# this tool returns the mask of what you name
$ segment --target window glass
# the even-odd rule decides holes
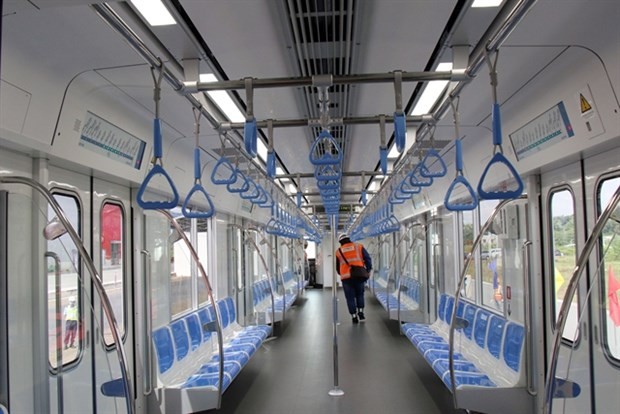
[[[117,322],[122,338],[125,332],[125,313],[124,282],[125,278],[123,253],[125,244],[124,235],[124,213],[120,205],[109,203],[104,203],[101,214],[101,222],[100,226],[101,232],[101,268],[100,272],[104,287],[109,297]],[[112,345],[114,341],[111,329],[106,318],[103,318],[103,325],[104,339],[106,345]]]
[[[551,244],[549,253],[553,260],[551,264],[553,293],[554,297],[552,304],[556,321],[564,298],[568,282],[575,267],[576,261],[575,232],[575,214],[573,194],[567,188],[550,193],[550,213],[551,221],[550,238]],[[575,341],[578,337],[578,320],[579,314],[578,303],[578,293],[573,298],[562,336],[565,341]]]
[[[480,246],[480,264],[482,304],[492,308],[498,311],[503,311],[504,293],[503,266],[503,257],[500,242],[503,214],[497,214],[493,222],[482,236]],[[499,202],[496,200],[482,200],[479,205],[480,223],[482,227],[488,221]]]
[[[198,256],[205,271],[208,275],[207,265],[208,261],[208,219],[201,218],[196,220],[197,224],[197,241],[196,248]],[[208,300],[208,291],[207,286],[202,276],[199,271],[196,271],[197,281],[196,280],[197,289],[198,305],[205,304]],[[209,280],[212,285],[214,280]]]
[[[184,313],[192,308],[192,259],[188,247],[174,226],[171,223],[169,232],[168,243],[170,251],[170,290],[171,312],[173,318],[177,315]],[[189,240],[191,220],[183,217],[178,217],[176,221]]]
[[[463,262],[471,254],[474,238],[474,211],[463,211],[461,217],[461,238],[462,242]],[[463,297],[476,301],[476,273],[475,271],[476,267],[474,258],[472,256],[472,259],[465,275],[465,280],[462,293]]]
[[[48,328],[49,364],[53,369],[57,368],[60,364],[65,365],[77,360],[82,348],[83,331],[82,320],[82,310],[83,302],[81,284],[80,259],[77,248],[67,233],[48,241],[46,249],[48,255],[46,262],[47,269],[48,303]],[[56,200],[74,229],[81,235],[81,211],[78,199],[73,195],[53,194]],[[56,216],[52,208],[48,206],[48,221],[54,221]],[[48,228],[58,227],[54,224],[48,224]]]
[[[619,236],[620,230],[620,208],[616,208],[615,212],[605,226],[601,239],[602,251],[604,255],[601,267],[603,287],[602,301],[604,344],[607,353],[613,358],[620,359],[620,240]],[[606,206],[620,184],[620,178],[613,178],[602,181],[599,186],[598,196],[599,214]]]

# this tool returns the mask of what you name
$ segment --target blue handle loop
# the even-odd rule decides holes
[[[252,203],[260,206],[266,202],[268,201],[268,197],[267,193],[264,189],[260,184],[256,184],[256,187],[259,193],[259,195],[255,198],[250,200]]]
[[[401,188],[400,184],[398,187],[397,185],[393,192],[394,198],[405,201],[410,199],[411,197],[411,195],[403,192],[402,193]]]
[[[461,175],[457,175],[449,187],[444,200],[444,206],[450,211],[464,211],[473,210],[477,207],[478,203],[478,198],[475,193],[473,189],[467,180]],[[468,203],[455,201],[451,202],[452,194],[459,186],[465,187],[471,201]]]
[[[208,194],[204,188],[200,183],[196,183],[192,188],[188,194],[182,206],[182,213],[185,217],[190,218],[208,218],[212,217],[215,213],[215,209],[210,196]],[[206,200],[208,205],[207,209],[204,211],[192,211],[187,208],[190,203],[190,201],[195,194],[202,194]]]
[[[252,118],[245,121],[244,128],[244,142],[246,151],[252,158],[256,157],[257,153],[257,125],[256,120],[253,116]]]
[[[171,209],[177,207],[179,202],[179,194],[171,178],[161,165],[155,164],[146,176],[139,189],[137,195],[137,202],[140,207],[145,210],[166,209]],[[143,199],[144,194],[151,180],[158,175],[163,176],[168,183],[173,195],[172,199],[168,201],[147,201]]]
[[[433,177],[428,177],[422,176],[420,172],[420,167],[418,166],[411,171],[408,176],[408,180],[411,186],[426,187],[431,186],[433,182]]]
[[[456,158],[456,176],[448,189],[444,199],[444,206],[450,211],[463,211],[474,210],[478,204],[478,197],[468,181],[464,177],[462,173],[463,166],[462,155],[462,144],[458,136],[455,142]],[[453,198],[452,194],[458,186],[463,186],[467,192],[471,201],[469,203],[453,201],[453,202],[449,201]]]
[[[237,178],[236,171],[232,164],[228,161],[226,157],[222,156],[217,162],[214,167],[211,173],[211,180],[214,184],[218,185],[231,184],[235,182]]]
[[[321,180],[317,181],[317,187],[321,190],[338,189],[340,186],[340,181],[338,180]]]
[[[524,186],[523,182],[519,174],[511,163],[503,154],[498,152],[494,154],[484,170],[478,185],[478,192],[481,199],[499,199],[497,200],[518,198],[522,194]],[[501,166],[501,164],[505,166],[516,183],[516,189],[512,190],[503,190],[499,189],[495,191],[486,191],[484,190],[486,178],[489,171],[493,166]]]
[[[502,144],[501,120],[499,103],[494,103],[492,110],[493,140],[494,148],[494,154],[484,170],[478,185],[478,193],[482,199],[496,199],[500,200],[517,198],[522,194],[524,186],[522,179],[510,161],[503,155]],[[497,167],[501,168],[505,166],[513,180],[516,182],[516,189],[512,190],[505,190],[499,189],[495,191],[485,191],[484,189],[488,173],[492,167]],[[497,168],[493,175],[496,180],[497,177]]]
[[[336,180],[342,178],[342,172],[339,164],[326,164],[324,165],[319,165],[315,170],[314,175],[317,180]]]
[[[391,205],[402,204],[407,200],[405,199],[401,199],[395,194],[397,193],[393,193],[389,196],[388,201]]]
[[[296,195],[296,200],[297,208],[299,208],[301,207],[302,199],[302,193],[298,191]]]
[[[426,154],[420,166],[420,176],[428,178],[437,178],[444,177],[447,172],[447,167],[443,159],[438,152],[432,147]]]
[[[179,200],[179,194],[170,176],[159,163],[161,163],[162,153],[162,145],[161,122],[160,118],[155,118],[153,123],[154,127],[154,162],[153,166],[147,175],[140,186],[137,195],[137,204],[142,208],[146,210],[161,209],[171,209],[177,207]],[[160,175],[164,177],[169,186],[173,196],[171,200],[167,201],[163,200],[157,201],[148,201],[143,199],[146,190],[151,180],[157,175]]]
[[[313,165],[338,164],[342,161],[342,153],[337,143],[331,134],[326,130],[322,130],[311,147],[310,151],[309,160]],[[332,154],[332,147],[336,151]]]
[[[250,186],[246,176],[240,171],[236,169],[235,177],[236,177],[235,181],[226,185],[228,191],[232,193],[239,193],[244,192],[248,190]]]
[[[264,190],[264,194],[266,197],[265,201],[257,203],[258,206],[262,208],[271,208],[273,211],[274,203],[275,205],[273,198],[269,192],[265,191]]]
[[[387,148],[380,148],[380,168],[383,174],[387,174],[388,160],[387,156],[388,156]]]
[[[419,186],[415,186],[411,185],[411,184],[407,178],[406,178],[401,182],[400,187],[400,191],[401,191],[406,194],[411,194],[409,195],[417,194],[421,192],[421,187]]]
[[[214,215],[215,209],[210,196],[208,194],[201,183],[201,173],[200,152],[200,148],[194,148],[194,173],[195,183],[185,199],[182,208],[182,214],[188,218],[208,218]],[[190,201],[195,194],[202,194],[206,200],[208,206],[206,211],[192,211],[187,208],[190,203]]]
[[[397,149],[400,154],[403,150],[406,142],[406,135],[407,131],[406,126],[406,118],[405,113],[401,113],[395,112],[394,115],[394,141]]]
[[[260,196],[260,193],[256,184],[251,178],[247,178],[248,185],[248,189],[245,191],[240,192],[239,195],[242,199],[250,200],[255,199]]]
[[[273,151],[269,151],[267,155],[267,160],[266,165],[267,173],[269,177],[274,178],[276,174],[276,161],[275,152]]]

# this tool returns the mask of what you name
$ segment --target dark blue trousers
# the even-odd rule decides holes
[[[363,309],[365,305],[364,299],[365,281],[363,280],[350,278],[342,281],[344,292],[346,299],[349,312],[352,315],[357,314],[357,309]]]

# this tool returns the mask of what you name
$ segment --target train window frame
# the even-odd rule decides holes
[[[84,206],[79,193],[59,187],[52,187],[49,191],[53,198],[57,201],[56,196],[66,197],[75,201],[77,213],[77,229],[75,229],[80,239],[83,239],[84,215]],[[84,288],[83,280],[82,261],[82,257],[78,254],[75,266],[77,271],[76,278],[76,291],[74,295],[77,303],[79,319],[82,319],[86,314],[84,311],[84,301],[82,292]],[[74,358],[65,362],[63,357],[62,371],[78,365],[84,356],[85,352],[84,339],[80,337],[80,331],[85,332],[82,320],[82,326],[78,323],[76,335],[77,347],[77,352]],[[48,345],[48,366],[49,372],[53,375],[57,375],[59,371],[58,366],[53,366],[51,358],[53,349],[49,347],[56,345],[50,342]],[[66,322],[64,316],[64,311],[63,309],[62,329],[63,333],[62,338],[64,344],[65,328]],[[50,210],[48,206],[46,221],[54,217],[49,217]],[[48,324],[48,335],[53,325]],[[47,318],[49,322],[49,313]]]
[[[122,315],[121,340],[124,344],[127,338],[128,310],[128,294],[127,290],[128,282],[127,280],[128,274],[125,260],[127,259],[124,254],[127,250],[126,223],[126,212],[122,203],[115,199],[110,198],[102,199],[99,219],[100,247],[100,267],[99,271],[101,276],[101,280],[103,280],[103,257],[101,256],[103,252],[101,239],[103,227],[103,213],[106,205],[111,205],[120,209],[122,226],[121,233],[121,244],[120,248],[122,260],[121,268],[122,272],[121,280],[122,308]],[[106,336],[107,321],[103,317],[103,308],[100,308],[100,319],[103,325],[102,328],[103,341],[105,349],[109,351],[115,349],[116,346],[114,342],[108,343]],[[105,284],[104,287],[107,291]]]
[[[550,272],[554,276],[549,278],[550,290],[553,294],[553,300],[550,301],[551,311],[549,315],[552,318],[550,322],[551,332],[555,333],[555,328],[557,320],[556,307],[558,296],[555,287],[556,283],[555,278],[556,263],[555,256],[556,247],[555,249],[553,218],[553,196],[562,192],[567,191],[570,195],[572,200],[573,218],[573,239],[575,243],[574,261],[572,266],[574,269],[577,259],[577,235],[575,225],[577,217],[576,199],[573,189],[568,185],[561,185],[550,188],[547,194],[547,214],[549,218],[548,222],[547,231],[549,235],[548,246],[544,247],[547,254],[547,262]],[[576,337],[572,339],[562,334],[562,343],[569,346],[577,347],[581,340],[581,330],[577,326]],[[580,293],[578,288],[575,296],[577,307],[577,320],[579,322],[582,312]]]
[[[600,340],[599,342],[602,348],[603,354],[609,363],[616,367],[620,367],[620,346],[617,355],[614,355],[609,346],[607,321],[608,291],[608,284],[606,270],[606,264],[603,262],[600,267],[601,274],[599,275],[602,279],[599,284],[599,319],[601,328],[599,330]],[[611,173],[602,175],[597,179],[595,186],[595,205],[596,217],[599,218],[605,206],[601,205],[601,194],[604,183],[611,180],[620,179],[620,173],[616,171]],[[598,241],[598,255],[599,263],[604,260],[603,254],[605,251],[603,236],[602,234]],[[620,326],[616,328],[620,330]]]

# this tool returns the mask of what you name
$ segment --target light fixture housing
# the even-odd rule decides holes
[[[152,26],[163,26],[176,24],[175,20],[163,3],[159,0],[131,0],[131,2],[147,22]]]
[[[411,113],[411,115],[423,115],[428,113],[435,103],[445,88],[449,81],[445,80],[436,80],[428,82],[421,96],[418,100]],[[448,71],[452,70],[452,62],[444,62],[437,65],[436,71]]]

